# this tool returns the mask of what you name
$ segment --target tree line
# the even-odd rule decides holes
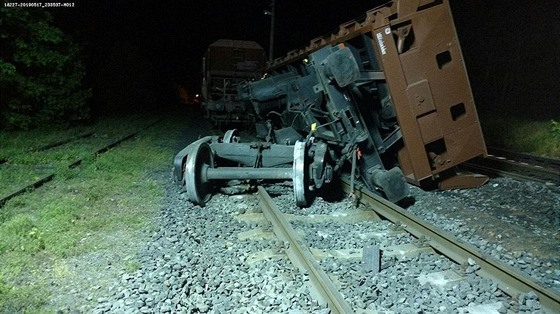
[[[58,28],[53,25],[53,17],[48,11],[40,9],[10,8],[1,7],[0,12],[0,129],[28,129],[48,124],[73,123],[89,119],[89,110],[88,101],[91,96],[91,90],[83,87],[82,82],[85,75],[85,67],[80,58],[80,46]]]

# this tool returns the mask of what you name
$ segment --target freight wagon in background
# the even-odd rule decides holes
[[[219,39],[209,46],[203,58],[202,99],[201,105],[207,117],[218,127],[235,124],[248,125],[254,122],[253,108],[249,102],[238,100],[237,86],[242,82],[253,79],[257,72],[264,67],[266,58],[264,50],[258,43],[251,41],[224,39]]]
[[[392,1],[366,13],[365,17],[341,25],[337,33],[315,39],[305,48],[293,51],[269,64],[262,79],[240,84],[238,100],[252,102],[260,135],[266,139],[261,143],[240,143],[232,129],[222,137],[210,136],[202,138],[183,149],[175,158],[175,176],[186,189],[189,199],[196,204],[204,205],[216,187],[235,180],[293,180],[295,202],[301,206],[309,205],[315,195],[331,184],[335,176],[347,171],[362,181],[368,189],[396,203],[408,195],[407,182],[424,187],[436,186],[442,189],[472,187],[484,184],[489,178],[480,175],[458,172],[456,166],[470,159],[487,153],[451,13],[448,0]]]

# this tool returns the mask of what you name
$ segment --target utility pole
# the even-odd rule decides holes
[[[271,19],[270,33],[269,44],[269,61],[271,62],[273,59],[274,38],[274,31],[275,25],[274,27],[275,21],[275,0],[271,0],[270,9],[265,11],[265,15],[270,15]]]

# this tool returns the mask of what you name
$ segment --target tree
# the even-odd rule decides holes
[[[26,129],[49,123],[72,122],[83,120],[89,118],[89,110],[87,101],[91,95],[91,90],[82,88],[82,80],[85,74],[85,69],[79,58],[80,54],[79,47],[59,29],[51,24],[53,19],[50,13],[42,9],[35,8],[31,9],[9,8],[1,7],[0,12],[0,127],[9,129],[18,128]]]

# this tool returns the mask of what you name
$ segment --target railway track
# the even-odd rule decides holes
[[[451,260],[454,265],[450,266],[447,262],[440,262],[448,266],[430,273],[416,274],[412,282],[429,282],[437,287],[442,281],[446,283],[440,289],[447,285],[457,285],[461,282],[467,282],[474,277],[481,277],[492,281],[491,289],[498,289],[510,297],[508,302],[501,299],[501,303],[506,302],[510,308],[515,308],[519,295],[536,294],[543,309],[549,313],[555,313],[560,307],[559,296],[547,288],[541,286],[519,271],[480,252],[474,247],[459,240],[450,234],[414,217],[401,208],[367,191],[361,190],[351,191],[349,182],[343,182],[343,188],[346,193],[353,193],[358,196],[360,207],[367,208],[370,214],[375,213],[394,224],[381,232],[374,225],[379,224],[368,214],[366,221],[370,221],[363,234],[365,239],[373,235],[384,238],[380,245],[382,256],[376,263],[384,264],[391,263],[391,258],[404,259],[416,256],[417,260],[436,258],[440,254]],[[352,277],[366,281],[376,274],[363,271],[368,256],[372,256],[371,246],[366,245],[368,241],[354,243],[354,249],[328,248],[317,248],[319,242],[309,239],[315,231],[320,233],[321,227],[305,231],[302,224],[320,225],[326,220],[333,224],[333,218],[326,215],[311,215],[307,217],[291,213],[287,214],[281,212],[273,199],[266,192],[264,188],[259,187],[258,196],[264,216],[272,226],[272,230],[278,239],[284,243],[282,249],[294,264],[308,275],[321,303],[327,303],[332,313],[342,313],[361,312],[374,313],[378,310],[384,310],[384,306],[391,306],[391,302],[385,300],[374,306],[361,300],[352,292],[360,282],[352,281]],[[498,313],[500,302],[482,302],[478,300],[467,306],[457,308],[460,313]],[[322,266],[329,268],[332,259],[351,261],[348,269],[333,276],[332,271],[327,274]],[[388,239],[395,236],[407,238],[408,243],[392,242]],[[349,219],[359,230],[363,214],[357,219]],[[341,222],[349,217],[344,215],[334,219]],[[315,243],[313,247],[306,247],[307,242]],[[411,236],[404,236],[400,231],[406,231]],[[305,234],[304,239],[300,238],[301,233]],[[294,222],[294,228],[289,222]],[[373,292],[378,287],[372,287]]]
[[[93,131],[89,131],[84,133],[74,136],[61,140],[53,142],[33,148],[22,154],[27,154],[46,151],[64,145],[68,144],[81,139],[88,138],[94,135],[96,133]],[[10,160],[6,158],[0,158],[0,165],[8,164]],[[9,157],[14,159],[14,156]]]
[[[87,138],[92,136],[96,133],[92,131],[88,132],[86,132],[63,140],[57,141],[44,145],[32,150],[33,151],[43,151],[57,147],[67,144],[80,139]]]
[[[480,272],[482,276],[490,278],[499,285],[500,289],[509,295],[514,296],[532,291],[538,295],[540,303],[548,312],[553,313],[560,309],[560,296],[549,289],[540,285],[521,272],[504,263],[483,254],[473,246],[461,241],[451,234],[431,225],[424,221],[415,217],[396,205],[366,190],[351,191],[349,182],[343,181],[343,189],[348,193],[359,194],[360,200],[381,216],[395,223],[402,223],[407,231],[417,238],[425,238],[427,243],[435,250],[445,255],[460,265],[467,265],[473,261],[480,266]]]
[[[542,313],[557,313],[558,298],[553,293],[551,305],[535,292],[507,286],[507,281],[501,277],[497,283],[485,276],[491,267],[482,264],[490,259],[483,254],[477,261],[477,255],[468,250],[466,254],[448,253],[456,256],[457,262],[438,252],[451,250],[445,245],[438,246],[433,239],[409,234],[410,224],[399,218],[400,223],[392,223],[367,205],[365,193],[355,193],[361,202],[359,208],[347,197],[342,196],[328,202],[318,197],[309,208],[299,209],[293,201],[293,186],[289,184],[263,185],[277,208],[296,234],[291,241],[276,235],[277,229],[290,229],[272,227],[263,208],[267,198],[254,194],[227,195],[216,193],[203,208],[189,203],[185,193],[180,194],[178,186],[170,183],[167,187],[169,191],[154,238],[144,245],[147,251],[140,254],[141,269],[124,277],[119,286],[109,289],[115,294],[97,303],[97,309],[102,312],[155,312],[276,313],[319,313],[338,312],[375,313],[415,313],[422,312],[459,313]],[[322,271],[338,292],[319,292],[331,286],[327,280],[311,278]],[[290,256],[308,257],[309,262],[292,262]],[[301,270],[304,264],[311,265],[316,270]],[[438,199],[437,205],[447,206],[445,199]],[[305,253],[292,253],[299,245]],[[312,288],[317,282],[325,288]],[[378,270],[371,267],[377,259]],[[329,301],[328,295],[338,296]],[[342,296],[343,302],[336,302]]]
[[[320,267],[314,257],[313,257],[309,248],[304,246],[303,242],[274,203],[264,188],[258,187],[258,195],[263,213],[272,226],[274,232],[278,238],[286,243],[285,250],[291,261],[301,269],[307,271],[311,280],[313,286],[319,293],[322,302],[326,302],[333,313],[351,313],[352,309],[324,271]]]
[[[100,148],[96,149],[85,157],[76,158],[75,160],[66,165],[66,169],[72,169],[82,164],[84,160],[90,156],[96,157],[121,144],[124,142],[133,138],[142,131],[152,126],[162,119],[158,119],[149,123],[131,132],[128,132],[120,136],[108,143],[103,144]],[[50,171],[49,173],[38,176],[38,178],[27,180],[29,183],[22,185],[24,186],[17,187],[7,194],[0,197],[0,208],[2,208],[6,202],[13,198],[22,194],[33,190],[54,179],[56,175],[56,171]],[[31,150],[35,152],[40,152],[65,145],[77,140],[78,140],[90,137],[96,132],[88,132],[63,140],[47,144]]]
[[[512,152],[500,149],[488,148],[489,155],[485,158],[478,157],[461,165],[468,170],[495,176],[505,176],[523,180],[529,180],[552,185],[560,185],[560,159],[542,157],[529,154]]]

